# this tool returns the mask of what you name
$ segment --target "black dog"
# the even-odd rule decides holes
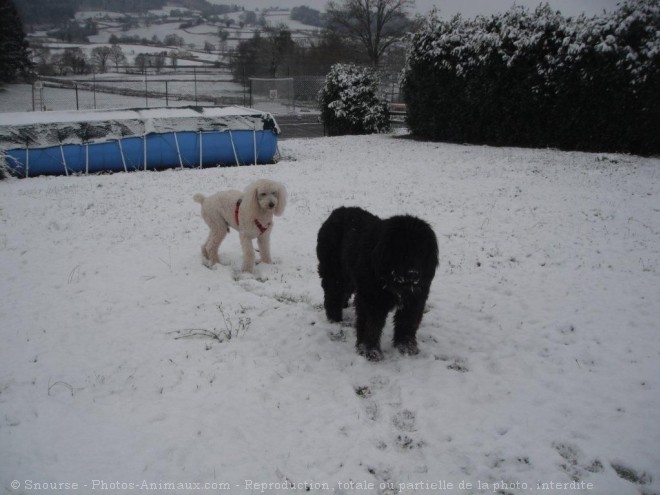
[[[342,207],[333,211],[319,230],[317,241],[318,268],[324,292],[324,307],[329,321],[337,322],[342,321],[342,308],[347,306],[350,296],[355,293],[357,340],[357,352],[374,362],[381,359],[380,338],[388,313],[396,307],[393,343],[401,353],[413,355],[418,353],[416,333],[422,319],[423,311],[438,264],[438,249],[436,237],[430,226],[421,219],[410,216],[396,216],[383,220],[361,208],[353,207]]]

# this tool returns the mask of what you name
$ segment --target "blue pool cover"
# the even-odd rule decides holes
[[[40,121],[8,126],[0,126],[0,141],[6,169],[19,177],[142,170],[155,170],[179,167],[183,168],[273,163],[277,148],[277,126],[271,114],[232,106],[232,109],[191,109],[169,109],[165,112],[156,112],[152,109],[139,111],[137,116],[123,112],[103,112],[95,119],[88,113],[77,116],[88,120],[51,118],[45,121],[43,115]],[[17,146],[23,139],[26,144]]]

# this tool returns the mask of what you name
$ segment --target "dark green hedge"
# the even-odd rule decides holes
[[[485,144],[559,148],[576,150],[626,152],[649,155],[660,153],[660,4],[657,0],[633,0],[623,3],[617,11],[597,17],[565,18],[545,5],[532,12],[521,7],[514,7],[506,13],[491,17],[466,20],[458,16],[445,23],[431,16],[424,27],[414,35],[402,86],[408,109],[408,124],[414,136],[424,139]]]

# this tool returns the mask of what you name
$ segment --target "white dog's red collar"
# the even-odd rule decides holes
[[[254,223],[260,232],[260,234],[264,234],[268,229],[272,223],[268,223],[265,227],[259,220],[255,218]],[[235,221],[238,228],[239,225],[239,211],[241,203],[241,199],[239,199],[236,204],[235,209]]]
[[[265,226],[261,224],[258,220],[259,219],[254,219],[254,222],[260,232],[260,235],[265,233],[268,229],[270,227],[271,223],[269,223]]]

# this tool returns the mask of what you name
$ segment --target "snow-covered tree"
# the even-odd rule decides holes
[[[319,94],[319,100],[321,108],[321,116],[329,135],[364,134],[383,132],[389,129],[389,115],[386,103],[379,96],[379,79],[375,70],[350,64],[336,64],[330,70],[326,78],[325,83]]]

